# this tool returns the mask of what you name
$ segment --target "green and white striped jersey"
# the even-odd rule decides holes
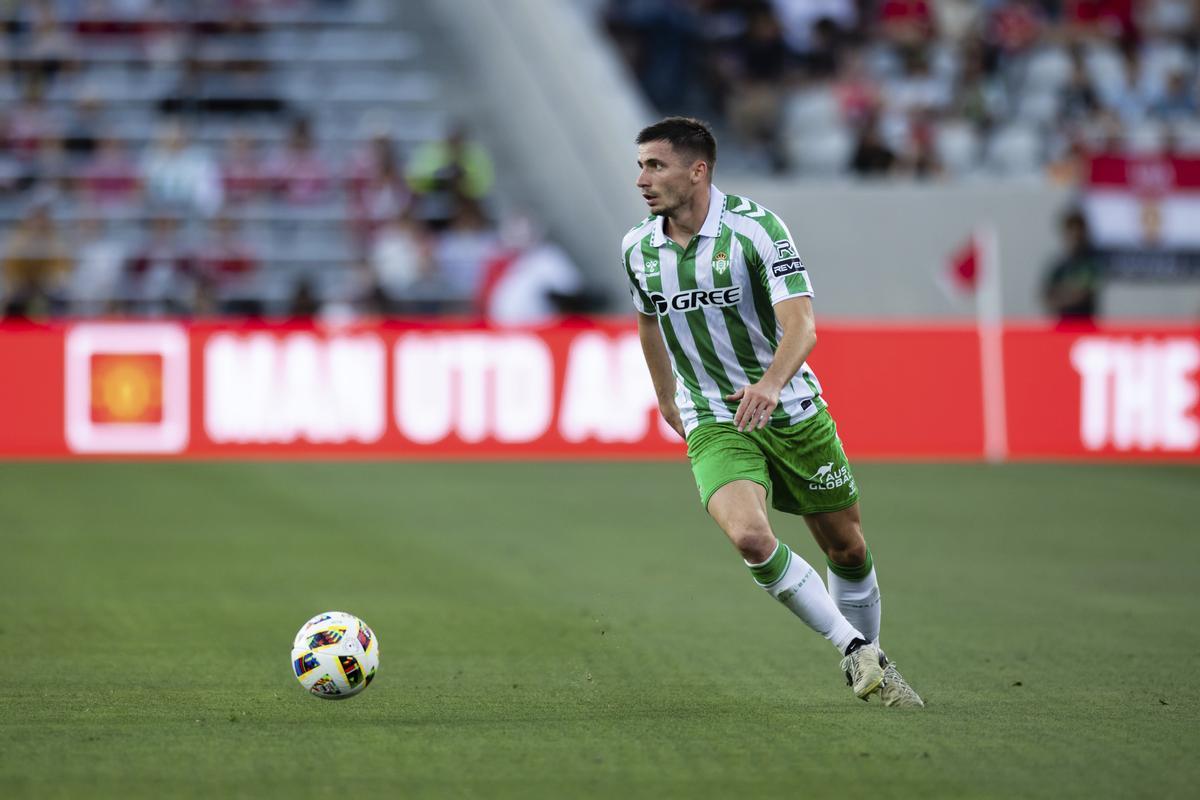
[[[785,225],[774,213],[746,198],[723,194],[713,185],[707,217],[697,236],[684,249],[664,234],[662,216],[650,216],[623,237],[622,259],[637,312],[656,316],[673,366],[677,386],[676,399],[687,432],[705,423],[732,422],[738,404],[723,399],[741,387],[757,382],[770,366],[782,331],[774,312],[774,305],[789,298],[813,295],[811,282]],[[770,419],[773,426],[791,425],[812,416],[825,407],[819,383],[806,362],[781,393],[780,402]]]

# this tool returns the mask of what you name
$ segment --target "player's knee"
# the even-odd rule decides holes
[[[777,542],[768,524],[764,520],[744,523],[734,526],[729,532],[730,539],[744,559],[752,563],[760,563],[768,559],[774,551]]]
[[[857,567],[865,563],[867,554],[867,547],[864,539],[860,536],[850,541],[831,545],[827,551],[827,555],[836,565],[848,567]]]

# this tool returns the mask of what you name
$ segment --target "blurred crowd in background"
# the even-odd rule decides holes
[[[525,217],[498,218],[492,158],[443,102],[418,37],[405,27],[405,4],[374,0],[0,0],[0,317],[211,315],[321,316],[459,314],[517,323],[603,307],[568,256]],[[1095,153],[1200,153],[1200,0],[593,0],[616,49],[627,59],[655,110],[714,119],[726,166],[805,178],[934,180],[1029,179],[1076,185]],[[1086,221],[1076,215],[1063,223],[1064,259],[1053,267],[1044,297],[1048,311],[1093,309],[1101,272],[1090,249]]]
[[[535,223],[520,217],[499,221],[493,216],[493,162],[464,126],[418,110],[437,89],[412,61],[411,34],[374,18],[357,17],[355,0],[37,0],[0,3],[0,289],[0,314],[8,317],[205,315],[342,316],[394,313],[483,315],[501,322],[535,322],[559,310],[587,309],[595,302],[563,250],[542,239]]]
[[[1082,157],[1101,149],[1133,152],[1200,151],[1197,47],[1200,42],[1200,3],[1195,0],[607,0],[605,24],[658,110],[718,118],[736,146],[725,151],[744,163],[780,173],[921,179],[1046,175],[1066,183],[1076,180]]]

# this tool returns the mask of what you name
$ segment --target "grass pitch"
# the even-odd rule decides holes
[[[347,797],[748,797],[1185,797],[1200,783],[1200,697],[1192,671],[1199,653],[1200,469],[1181,467],[858,465],[866,527],[883,584],[885,647],[930,704],[924,712],[900,712],[855,700],[841,682],[835,651],[759,590],[697,502],[685,464],[0,464],[0,636],[0,786],[8,797]],[[367,619],[382,641],[380,676],[365,694],[346,703],[325,702],[304,694],[289,669],[289,642],[303,620],[326,609],[348,610]],[[821,559],[799,520],[780,515],[776,531],[813,564]]]

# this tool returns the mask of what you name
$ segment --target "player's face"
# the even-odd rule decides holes
[[[640,170],[636,184],[648,206],[651,214],[671,217],[674,211],[687,205],[700,184],[706,167],[702,161],[689,159],[677,152],[668,141],[650,141],[638,147],[638,165]]]

